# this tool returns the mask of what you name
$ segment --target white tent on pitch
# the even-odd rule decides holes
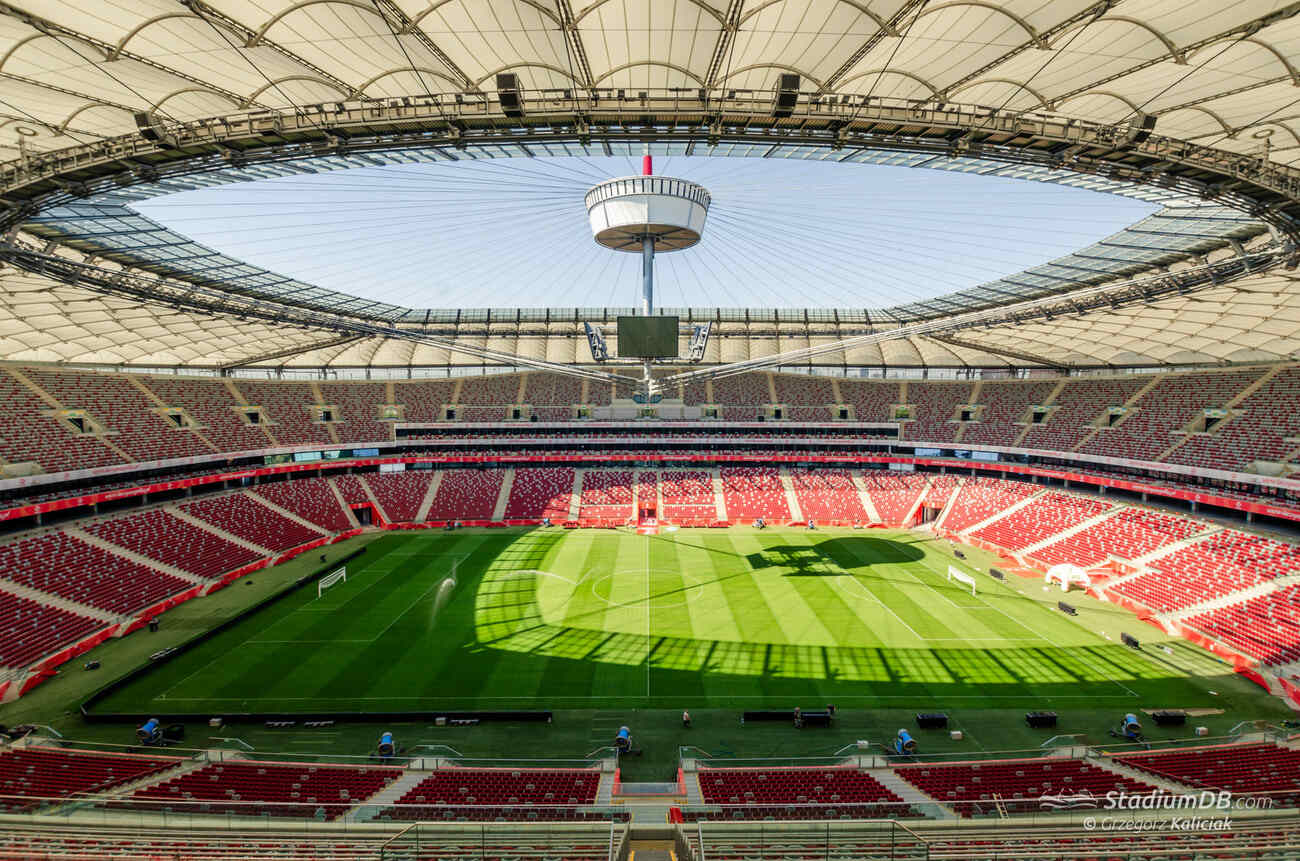
[[[1061,563],[1050,568],[1046,573],[1045,578],[1049,586],[1054,582],[1059,582],[1062,591],[1068,591],[1071,585],[1076,583],[1082,586],[1085,590],[1090,587],[1090,577],[1086,570],[1071,563]]]

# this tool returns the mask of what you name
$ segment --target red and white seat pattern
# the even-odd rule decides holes
[[[722,418],[734,421],[754,421],[758,418],[760,405],[772,403],[772,397],[768,385],[768,375],[764,373],[750,373],[714,380],[712,384],[714,401],[722,406]]]
[[[1127,378],[1088,378],[1067,380],[1052,404],[1054,408],[1043,423],[1032,425],[1020,445],[1025,448],[1068,451],[1073,450],[1094,430],[1094,422],[1103,421],[1108,408],[1122,406],[1148,382],[1150,378],[1131,377]]]
[[[584,473],[580,502],[580,520],[615,521],[622,522],[633,516],[634,489],[633,485],[634,477],[632,471],[620,470],[589,469]]]
[[[477,377],[467,377],[463,380],[457,401],[458,405],[501,406],[519,403],[520,377],[515,374],[491,374]]]
[[[970,403],[974,386],[969,383],[947,383],[929,382],[925,383],[909,383],[907,389],[907,399],[914,408],[910,421],[901,425],[901,437],[908,440],[944,442],[954,440],[961,425],[955,421],[958,406]]]
[[[1208,434],[1194,436],[1165,459],[1169,462],[1218,469],[1243,469],[1253,460],[1280,462],[1298,446],[1285,440],[1300,437],[1300,368],[1288,367],[1283,369],[1235,407],[1245,412]]]
[[[26,799],[65,798],[79,794],[102,793],[124,783],[140,779],[185,762],[182,758],[98,753],[35,746],[0,752],[0,810],[15,811],[32,805]]]
[[[51,533],[0,545],[0,578],[74,602],[117,614],[123,614],[143,608],[190,587],[190,582],[134,562],[62,532]]]
[[[949,474],[930,475],[931,483],[926,493],[924,505],[930,508],[942,509],[949,501],[959,488],[962,480],[957,476]]]
[[[138,554],[203,578],[212,579],[260,559],[261,554],[181,519],[164,510],[155,509],[85,526],[86,531],[106,541]]]
[[[357,768],[323,765],[236,761],[209,763],[199,769],[137,791],[132,796],[132,807],[153,806],[179,813],[225,813],[246,815],[335,819],[354,805],[370,797],[403,774],[400,768]]]
[[[772,377],[776,392],[777,402],[785,405],[787,409],[786,418],[798,421],[828,421],[832,417],[831,405],[835,403],[834,389],[830,380],[822,377],[807,375],[775,374]]]
[[[970,534],[974,537],[1010,550],[1019,550],[1040,542],[1080,524],[1113,508],[1112,504],[1103,500],[1054,492],[1050,492],[1038,497],[1022,508]]]
[[[372,473],[364,475],[364,480],[370,488],[390,522],[411,522],[417,519],[419,510],[434,475],[433,471],[418,470],[410,470],[394,473]]]
[[[124,463],[123,459],[95,437],[77,436],[43,413],[52,408],[9,374],[0,369],[0,456],[10,463],[38,462],[46,473]]]
[[[769,818],[802,819],[838,818],[892,818],[915,815],[902,799],[867,772],[851,767],[773,769],[743,768],[702,768],[697,774],[704,804],[724,806],[723,812],[709,816],[722,819]]]
[[[724,502],[728,517],[734,521],[761,518],[775,522],[788,522],[792,517],[784,488],[776,468],[754,467],[723,467],[720,471],[723,488]]]
[[[516,469],[505,511],[505,519],[533,519],[548,518],[556,524],[568,518],[575,479],[575,469],[567,467],[546,468],[522,468]]]
[[[400,382],[394,384],[394,395],[396,403],[403,406],[405,420],[413,422],[424,422],[443,421],[445,417],[442,411],[443,407],[451,404],[455,383],[448,381],[431,381],[418,382]]]
[[[262,427],[247,423],[238,411],[239,404],[223,380],[156,376],[143,379],[149,390],[155,393],[167,406],[184,408],[200,427],[200,432],[222,451],[247,451],[263,449],[271,444]]]
[[[136,461],[150,461],[209,454],[212,450],[200,440],[192,430],[177,427],[168,419],[150,410],[156,407],[127,377],[87,372],[71,372],[42,368],[29,368],[24,371],[28,378],[60,401],[64,408],[84,410],[111,432],[107,439]]]
[[[667,470],[661,473],[660,491],[663,502],[663,518],[675,523],[710,523],[717,520],[717,506],[710,473],[702,471]]]
[[[385,393],[385,388],[367,383],[321,383],[319,387],[325,403],[333,406],[336,411],[333,415],[335,431],[342,443],[369,443],[393,440],[392,423],[379,421],[380,411]]]
[[[328,485],[325,477],[310,478],[260,484],[253,491],[258,495],[331,533],[343,532],[351,528],[351,524]]]
[[[1044,758],[1024,760],[996,760],[948,765],[928,764],[895,768],[895,774],[910,783],[935,800],[950,807],[961,816],[997,816],[999,802],[1009,814],[1043,812],[1044,796],[1060,795],[1065,796],[1089,795],[1100,799],[1113,790],[1138,795],[1154,792],[1154,787],[1087,763],[1081,759]]]
[[[566,408],[582,403],[582,393],[583,381],[573,377],[543,372],[530,372],[526,374],[525,392],[523,402],[536,407],[543,405],[561,406]]]
[[[929,477],[923,474],[896,472],[881,470],[869,470],[862,474],[863,484],[881,522],[889,526],[903,526],[908,513],[912,511],[926,486]]]
[[[1056,385],[1056,381],[1028,382],[985,382],[980,388],[978,399],[984,406],[976,423],[968,424],[961,438],[962,443],[1002,445],[1007,446],[1012,445],[1024,426],[1022,422],[1031,406],[1041,404],[1047,399]]]
[[[435,521],[452,520],[489,520],[493,515],[504,478],[504,471],[499,469],[460,469],[444,471],[430,507],[427,519]]]
[[[1262,368],[1241,371],[1171,375],[1162,379],[1133,405],[1134,412],[1114,427],[1102,431],[1079,448],[1081,452],[1140,460],[1154,460],[1165,450],[1182,439],[1172,432],[1180,430],[1200,415],[1205,408],[1221,408],[1262,374]]]
[[[791,481],[803,517],[821,522],[856,523],[867,522],[869,518],[850,474],[845,470],[817,470],[813,471],[791,470]]]
[[[1159,612],[1181,610],[1300,570],[1300,548],[1269,539],[1232,530],[1226,530],[1150,562],[1150,572],[1117,584],[1112,590]]]
[[[1127,560],[1137,559],[1165,546],[1187,538],[1201,530],[1204,525],[1181,517],[1150,510],[1128,507],[1074,535],[1034,552],[1034,558],[1048,564],[1072,563],[1085,568],[1101,564],[1111,557]]]
[[[275,551],[287,550],[320,538],[322,533],[302,525],[257,502],[244,493],[234,493],[185,504],[179,507],[187,513],[212,524],[223,531],[259,546]]]
[[[1266,796],[1273,799],[1273,807],[1294,807],[1300,804],[1300,751],[1268,744],[1248,744],[1131,754],[1116,756],[1115,760],[1129,767],[1193,787],[1230,790],[1234,796]]]
[[[280,383],[239,380],[236,384],[250,405],[263,407],[265,420],[269,423],[267,429],[280,445],[290,445],[316,443],[326,446],[333,444],[325,425],[318,421],[313,407],[319,404],[309,386],[295,383]]]
[[[960,532],[977,525],[1040,490],[1036,485],[1002,479],[981,478],[968,480],[961,487],[951,509],[942,524],[945,529],[956,532]]]
[[[854,420],[861,422],[890,422],[895,420],[890,406],[900,403],[900,387],[898,383],[885,381],[873,382],[840,380],[838,384],[843,401],[854,406]]]

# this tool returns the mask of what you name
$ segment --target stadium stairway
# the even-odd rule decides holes
[[[208,521],[183,511],[178,505],[166,506],[163,510],[181,520],[195,527],[216,535],[229,542],[253,551],[263,557],[270,557],[276,555],[272,550],[263,547],[226,531]]]
[[[787,466],[781,466],[778,473],[787,502],[792,521],[804,521],[794,487],[792,477]]]
[[[1129,506],[1120,504],[1106,510],[1086,520],[1017,551],[1016,555],[1020,557],[1032,557],[1035,552],[1054,543],[1067,539],[1075,535],[1101,523]]]
[[[257,493],[253,492],[244,495],[284,517],[302,526],[322,535],[330,534],[319,525],[305,519],[291,511],[278,505]]]
[[[930,819],[959,819],[958,815],[947,805],[926,794],[914,785],[903,779],[890,769],[872,769],[867,773],[888,790],[905,802],[914,805]]]
[[[883,521],[876,509],[865,484],[861,472],[857,471],[850,471],[850,476],[854,486],[857,490],[862,507],[868,516],[871,522],[876,523]]]
[[[714,495],[716,515],[718,521],[724,521],[728,520],[728,514],[726,509],[723,483],[719,469],[715,467],[709,471]]]
[[[1044,488],[1017,501],[1008,507],[997,512],[991,516],[962,530],[957,534],[964,535],[969,535],[980,530],[1009,515],[1013,514],[1021,509],[1026,507],[1044,496],[1049,492],[1049,488]]]
[[[933,477],[927,476],[923,487],[906,512],[902,521],[905,525],[910,524],[914,525],[919,517],[919,513],[925,501],[933,486]],[[962,428],[964,431],[965,425]]]
[[[1145,570],[1148,565],[1152,562],[1174,553],[1186,547],[1204,540],[1224,531],[1224,527],[1212,526],[1184,539],[1167,544],[1139,557],[1127,561],[1134,566]],[[1119,580],[1107,585],[1114,585]]]
[[[423,523],[428,521],[428,516],[445,473],[443,470],[438,470],[434,474],[428,486],[415,515],[415,522]],[[514,470],[510,470],[511,478]]]
[[[1190,787],[1149,771],[1141,770],[1118,762],[1109,756],[1094,756],[1087,758],[1088,763],[1094,766],[1111,772],[1129,780],[1150,785],[1169,793],[1177,795],[1188,792],[1189,788],[1198,790],[1203,787]]]
[[[73,601],[8,580],[0,580],[0,591],[35,602],[48,605],[89,618],[110,622],[117,622],[119,618],[109,611]]]
[[[492,514],[492,521],[504,521],[511,491],[516,475],[516,471],[513,467],[504,470],[503,478],[498,496]],[[427,509],[422,513],[426,516],[419,518],[422,520],[427,519]]]
[[[1156,618],[1168,622],[1179,621],[1189,617],[1247,601],[1260,596],[1285,589],[1300,582],[1300,573],[1281,576],[1255,584],[1245,589],[1229,592],[1206,601],[1165,614],[1156,614]]]
[[[568,520],[575,522],[579,520],[581,505],[581,500],[586,473],[586,469],[576,469],[575,476],[568,516]]]
[[[387,522],[392,522],[392,518],[388,514],[379,501],[373,489],[365,479],[365,476],[359,474],[354,476],[371,504],[382,519]],[[440,471],[437,479],[440,480]]]
[[[394,804],[408,792],[426,778],[430,776],[430,772],[420,769],[408,768],[398,779],[390,783],[368,798],[360,800],[339,819],[346,823],[369,822],[386,806]]]
[[[616,777],[614,773],[602,771],[597,788],[595,803],[600,806],[607,806],[612,804],[612,795]]]
[[[931,525],[932,529],[937,533],[942,528],[949,514],[954,508],[957,498],[961,495],[965,482],[959,476],[957,485],[949,496],[942,509]]]
[[[160,571],[177,578],[196,584],[210,582],[199,576],[166,563],[137,554],[97,536],[93,535],[77,526],[68,526],[64,531],[70,536],[144,566]]]
[[[346,501],[332,476],[326,478],[326,484],[346,516],[350,525],[354,528],[359,528],[360,524],[350,506]]]

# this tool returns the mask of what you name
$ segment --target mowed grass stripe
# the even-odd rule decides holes
[[[701,661],[706,660],[711,640],[737,641],[743,639],[741,629],[727,602],[723,584],[727,578],[750,576],[746,568],[742,572],[742,564],[734,559],[714,553],[702,544],[698,536],[679,537],[681,533],[649,539],[659,543],[671,543],[678,563],[697,585],[688,592],[690,598],[686,607],[690,628],[701,641],[702,652]]]

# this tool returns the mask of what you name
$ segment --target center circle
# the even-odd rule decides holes
[[[702,594],[703,584],[700,578],[688,572],[672,569],[656,568],[642,569],[623,569],[605,574],[592,581],[591,590],[593,596],[612,607],[637,606],[653,599],[653,607],[660,608],[686,606]]]

